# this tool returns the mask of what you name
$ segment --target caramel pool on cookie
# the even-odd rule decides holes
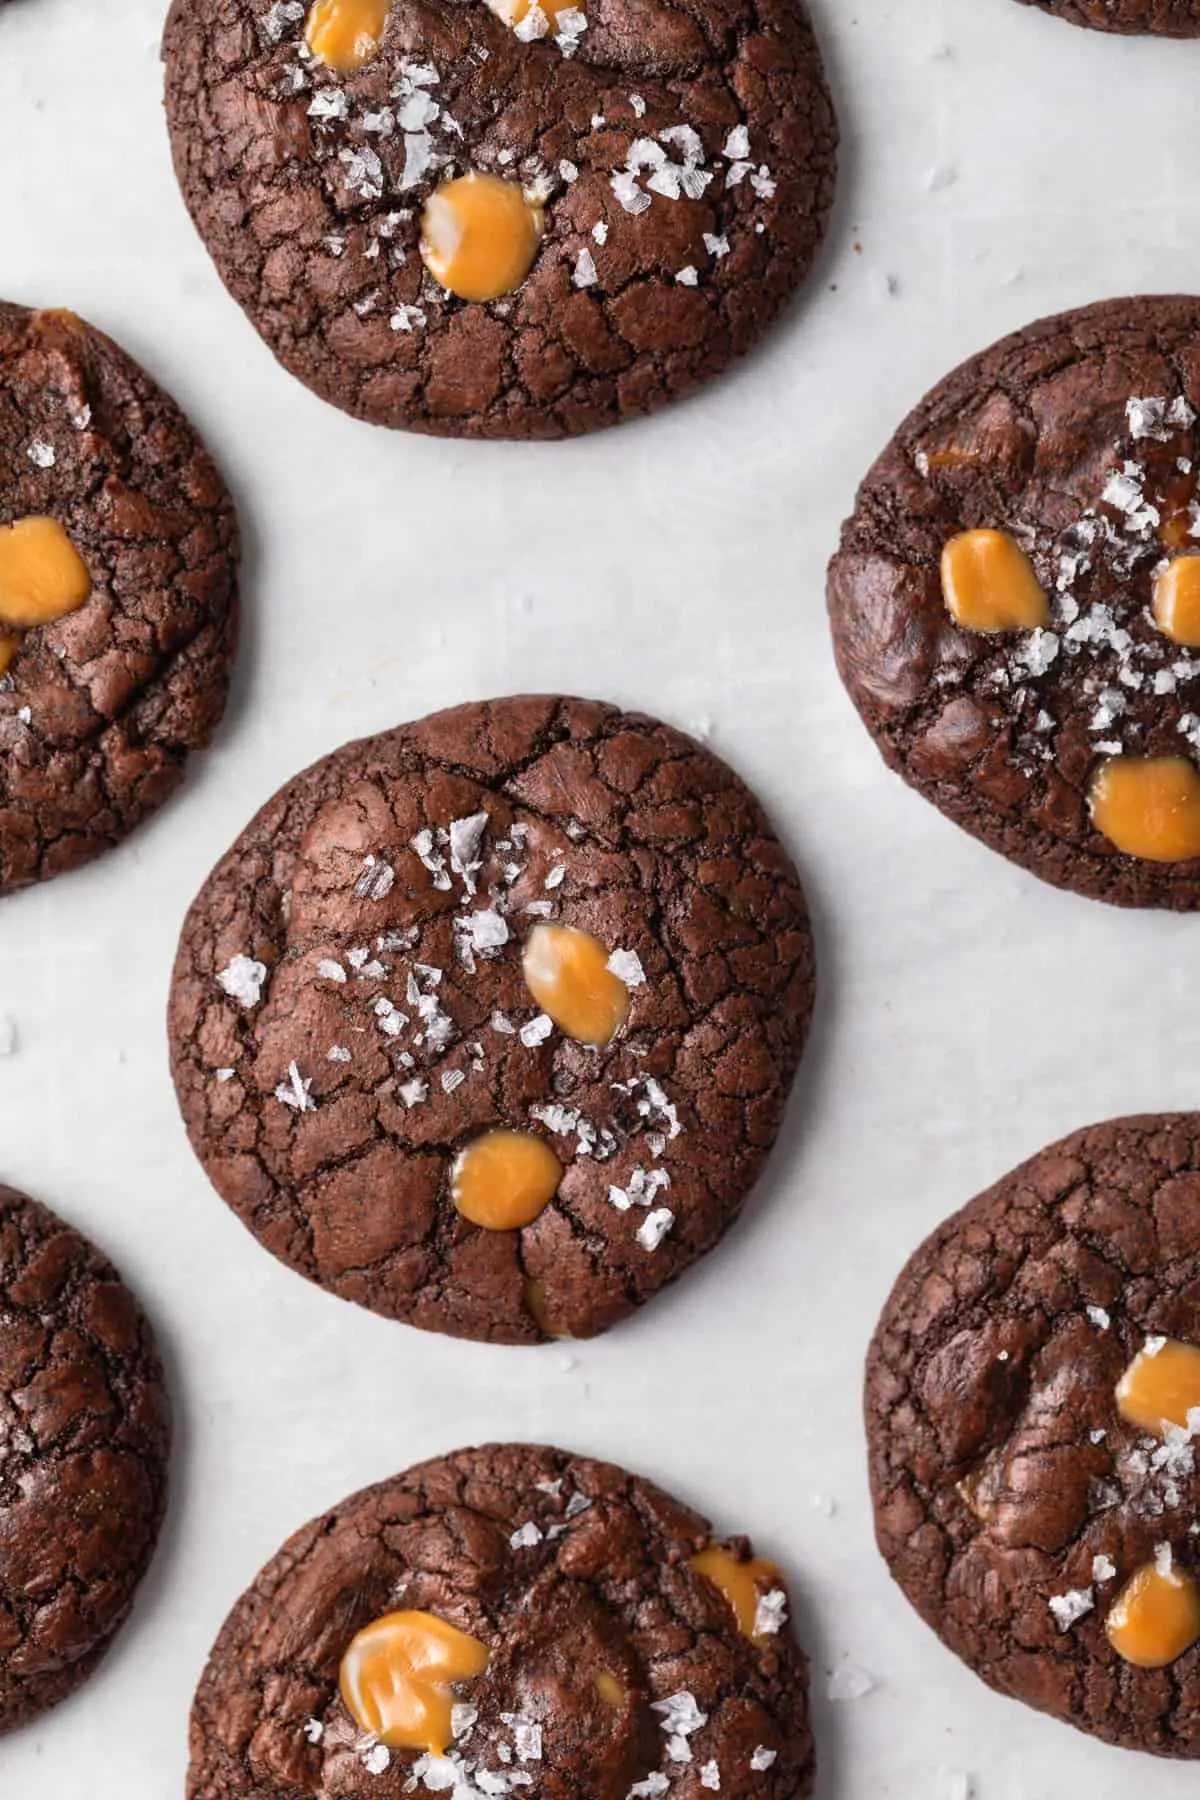
[[[556,1194],[564,1169],[552,1150],[536,1134],[498,1129],[483,1134],[465,1147],[456,1159],[451,1172],[451,1194],[455,1207],[467,1221],[487,1230],[504,1231],[524,1228],[538,1218]]]
[[[545,228],[542,206],[528,198],[519,184],[488,173],[474,171],[442,184],[427,200],[422,214],[421,255],[430,272],[443,288],[462,300],[480,303],[500,299],[521,285],[532,269]]]
[[[490,1656],[486,1646],[432,1614],[420,1611],[399,1611],[380,1618],[355,1636],[341,1661],[339,1683],[343,1701],[358,1727],[387,1747],[419,1749],[441,1757],[452,1741],[451,1717],[454,1685],[477,1678],[486,1671]]]
[[[28,516],[0,529],[0,628],[22,631],[53,622],[84,605],[93,587],[89,571],[62,525],[52,517]]]
[[[1177,1340],[1151,1339],[1130,1363],[1116,1389],[1117,1406],[1122,1417],[1142,1430],[1161,1437],[1165,1426],[1188,1429],[1192,1413],[1200,1413],[1200,1348]]]
[[[761,1558],[741,1561],[719,1545],[710,1545],[690,1559],[691,1570],[717,1588],[731,1608],[743,1636],[761,1644],[774,1633],[760,1629],[760,1608],[768,1592],[781,1589],[781,1577],[777,1566]]]
[[[1185,556],[1172,559],[1156,575],[1153,587],[1152,612],[1157,627],[1174,643],[1187,647],[1200,647],[1200,556]]]
[[[1159,1669],[1171,1665],[1200,1639],[1200,1593],[1192,1576],[1174,1566],[1168,1548],[1155,1562],[1141,1567],[1123,1588],[1108,1615],[1105,1631],[1114,1650],[1127,1664],[1146,1669]]]
[[[314,0],[306,19],[305,40],[314,57],[338,73],[349,74],[363,67],[377,56],[393,0]]]
[[[1120,851],[1143,860],[1164,863],[1186,861],[1200,856],[1200,771],[1185,757],[1147,757],[1116,755],[1101,763],[1092,780],[1088,798],[1093,825]]]
[[[529,934],[522,957],[525,983],[538,1005],[564,1034],[575,1041],[598,1048],[610,1043],[627,1019],[630,1008],[630,990],[610,968],[611,953],[597,938],[577,928],[559,924],[537,924]]]
[[[953,620],[966,630],[982,634],[1047,627],[1051,618],[1049,602],[1027,555],[1006,532],[980,528],[957,535],[946,544],[941,557],[941,578],[944,603]]]

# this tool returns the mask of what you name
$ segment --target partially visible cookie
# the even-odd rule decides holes
[[[1022,0],[1073,24],[1125,35],[1152,34],[1175,38],[1200,37],[1200,5],[1197,0]]]
[[[1078,1132],[1030,1159],[942,1225],[916,1253],[896,1283],[871,1346],[866,1379],[866,1414],[877,1537],[894,1576],[926,1623],[992,1687],[1109,1742],[1166,1756],[1200,1758],[1200,1235],[1200,1114],[1124,1118]]]
[[[1200,895],[1200,299],[1154,297],[1112,301],[1040,322],[996,344],[948,376],[909,416],[866,477],[829,573],[829,610],[839,672],[886,761],[955,822],[1044,880],[1115,904],[1194,910]]]
[[[527,1791],[543,1800],[701,1799],[711,1791],[732,1800],[807,1800],[815,1774],[806,1660],[792,1637],[784,1579],[741,1538],[713,1542],[707,1522],[649,1483],[605,1463],[526,1445],[492,1445],[435,1460],[352,1497],[293,1536],[235,1606],[214,1647],[193,1708],[188,1800],[295,1800],[302,1794],[396,1800],[415,1789],[488,1800]]]
[[[166,1499],[169,1409],[151,1329],[117,1273],[92,1246],[42,1206],[0,1185],[0,1735],[41,1714],[71,1693],[91,1673],[126,1617],[155,1545]]]
[[[225,706],[235,645],[237,532],[232,504],[217,469],[177,406],[109,339],[67,311],[39,311],[0,303],[0,892],[76,868],[123,838],[177,787],[187,755],[208,742]]]
[[[281,362],[326,400],[374,423],[476,438],[554,438],[603,427],[660,406],[715,375],[762,336],[808,273],[822,239],[834,191],[837,126],[804,0],[723,0],[678,6],[663,0],[412,0],[174,0],[164,35],[167,109],[175,166],[188,208],[225,283]]]
[[[186,919],[175,970],[169,1021],[174,1078],[192,1144],[218,1190],[266,1247],[311,1280],[385,1315],[458,1335],[513,1343],[598,1333],[633,1310],[713,1247],[736,1218],[774,1140],[805,1037],[813,998],[813,949],[801,882],[756,800],[718,758],[660,721],[590,701],[527,697],[469,704],[344,748],[296,777],[259,813],[208,880]]]

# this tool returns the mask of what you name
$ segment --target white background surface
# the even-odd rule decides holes
[[[942,1650],[891,1586],[872,1546],[859,1415],[861,1355],[889,1283],[925,1231],[992,1178],[1061,1132],[1116,1112],[1196,1104],[1200,941],[1192,919],[1120,914],[1046,889],[969,841],[886,773],[836,681],[823,619],[823,569],[858,479],[908,406],[959,358],[1040,313],[1112,294],[1200,285],[1200,47],[1105,40],[1001,0],[815,0],[846,139],[840,205],[818,278],[763,352],[703,397],[655,420],[570,446],[458,446],[374,431],[325,408],[279,370],[220,286],[176,196],[160,114],[157,41],[165,0],[16,0],[0,18],[0,294],[26,303],[70,305],[117,336],[187,407],[229,474],[247,532],[245,644],[231,717],[178,800],[122,850],[81,874],[4,901],[0,926],[0,1010],[18,1021],[19,1053],[0,1063],[0,1170],[96,1236],[145,1298],[164,1340],[179,1414],[174,1504],[160,1555],[132,1623],[91,1685],[51,1717],[0,1743],[3,1800],[170,1800],[182,1794],[189,1695],[226,1608],[290,1530],[352,1489],[428,1455],[493,1435],[557,1440],[650,1473],[785,1564],[814,1661],[824,1800],[940,1800],[947,1771],[970,1772],[978,1800],[1194,1796],[1196,1774],[1102,1748],[991,1694]],[[383,1322],[311,1289],[261,1252],[211,1192],[184,1139],[167,1074],[162,1015],[177,928],[199,881],[261,800],[303,764],[346,739],[465,698],[529,687],[599,694],[695,726],[758,788],[805,872],[816,916],[822,991],[817,1027],[781,1149],[743,1225],[708,1263],[636,1321],[568,1354],[459,1345]],[[873,1675],[875,1691],[849,1706],[826,1702],[828,1671],[846,1657]]]

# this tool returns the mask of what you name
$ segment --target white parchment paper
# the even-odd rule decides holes
[[[289,1531],[335,1499],[418,1458],[493,1435],[554,1440],[641,1468],[786,1565],[814,1663],[824,1800],[960,1800],[969,1774],[977,1800],[1126,1800],[1132,1783],[1162,1800],[1194,1794],[1195,1774],[1102,1748],[990,1694],[937,1644],[890,1584],[872,1546],[859,1413],[862,1351],[892,1277],[924,1233],[985,1183],[1059,1133],[1116,1112],[1200,1102],[1200,927],[1190,918],[1121,914],[1048,890],[972,843],[886,773],[835,680],[823,617],[823,570],[859,477],[909,405],[959,358],[1041,313],[1112,294],[1200,287],[1200,45],[1105,40],[1003,0],[814,0],[845,131],[842,192],[829,248],[811,289],[758,356],[702,397],[650,422],[569,446],[460,446],[374,431],[329,410],[281,372],[221,288],[175,192],[160,113],[157,47],[165,0],[15,0],[0,17],[0,294],[26,303],[70,305],[121,339],[193,414],[235,485],[246,533],[246,640],[231,718],[179,799],[115,856],[0,908],[0,1012],[17,1022],[17,1052],[0,1061],[0,1173],[61,1210],[109,1249],[152,1310],[166,1348],[179,1413],[174,1503],[163,1547],[134,1619],[96,1679],[52,1717],[0,1743],[3,1800],[169,1800],[183,1793],[188,1700],[227,1606]],[[177,928],[199,881],[260,801],[303,764],[348,738],[462,699],[524,688],[600,694],[698,729],[759,789],[806,873],[818,926],[822,992],[818,1023],[782,1146],[744,1222],[716,1257],[638,1320],[594,1344],[535,1353],[456,1344],[385,1323],[311,1289],[261,1252],[211,1192],[183,1139],[167,1073],[162,1015]],[[855,1701],[828,1700],[829,1674],[849,1664],[875,1684]]]

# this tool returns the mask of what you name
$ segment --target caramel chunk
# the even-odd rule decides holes
[[[1153,589],[1153,618],[1163,634],[1177,644],[1189,647],[1200,647],[1200,556],[1186,556],[1173,559],[1156,576]]]
[[[1200,773],[1186,757],[1150,758],[1124,755],[1111,757],[1099,766],[1089,789],[1089,807],[1094,826],[1122,852],[1149,861],[1165,863],[1184,861],[1200,856]]]
[[[608,1671],[602,1670],[596,1674],[594,1681],[595,1690],[602,1701],[613,1708],[622,1708],[628,1699],[628,1693],[619,1681]]]
[[[29,516],[0,529],[0,625],[23,631],[58,619],[80,608],[91,594],[91,576],[63,527],[51,517]]]
[[[351,74],[372,61],[378,52],[393,0],[314,0],[307,17],[305,35],[307,46],[316,59],[340,73]]]
[[[1200,1348],[1177,1340],[1152,1339],[1128,1366],[1116,1389],[1117,1406],[1122,1417],[1142,1430],[1162,1437],[1166,1425],[1187,1429],[1191,1413],[1200,1412]]]
[[[761,1645],[774,1633],[757,1630],[760,1604],[769,1592],[781,1589],[781,1576],[776,1566],[761,1558],[740,1561],[719,1546],[710,1545],[689,1560],[691,1569],[718,1589],[730,1606],[742,1635]]]
[[[1051,616],[1048,599],[1027,556],[1010,536],[998,530],[981,529],[964,532],[947,542],[941,558],[941,576],[944,602],[951,617],[966,630],[982,634],[1048,626]]]
[[[1110,1645],[1125,1662],[1141,1668],[1158,1669],[1173,1663],[1200,1639],[1200,1594],[1192,1577],[1172,1564],[1169,1548],[1163,1547],[1154,1563],[1141,1567],[1125,1585],[1107,1616],[1106,1629]]]
[[[455,1206],[466,1220],[485,1229],[499,1231],[519,1229],[533,1222],[554,1197],[562,1177],[562,1166],[548,1146],[533,1134],[499,1129],[487,1132],[468,1145],[456,1159],[451,1172],[451,1193]]]
[[[446,289],[465,301],[484,302],[498,299],[520,286],[531,270],[543,235],[544,219],[541,206],[527,198],[519,184],[476,171],[441,184],[427,200],[422,215],[421,255],[432,276]]]
[[[523,954],[524,979],[535,1001],[565,1035],[580,1043],[601,1047],[609,1043],[624,1024],[630,1009],[630,995],[625,983],[609,969],[610,953],[594,936],[575,928],[556,924],[539,924],[529,933]]]
[[[486,1671],[490,1653],[483,1644],[428,1612],[402,1610],[380,1618],[355,1636],[341,1661],[340,1686],[343,1701],[357,1725],[387,1747],[420,1749],[441,1756],[452,1742],[451,1717],[454,1684],[475,1679]]]
[[[20,646],[20,638],[10,635],[0,634],[0,677],[6,673],[14,658]]]

